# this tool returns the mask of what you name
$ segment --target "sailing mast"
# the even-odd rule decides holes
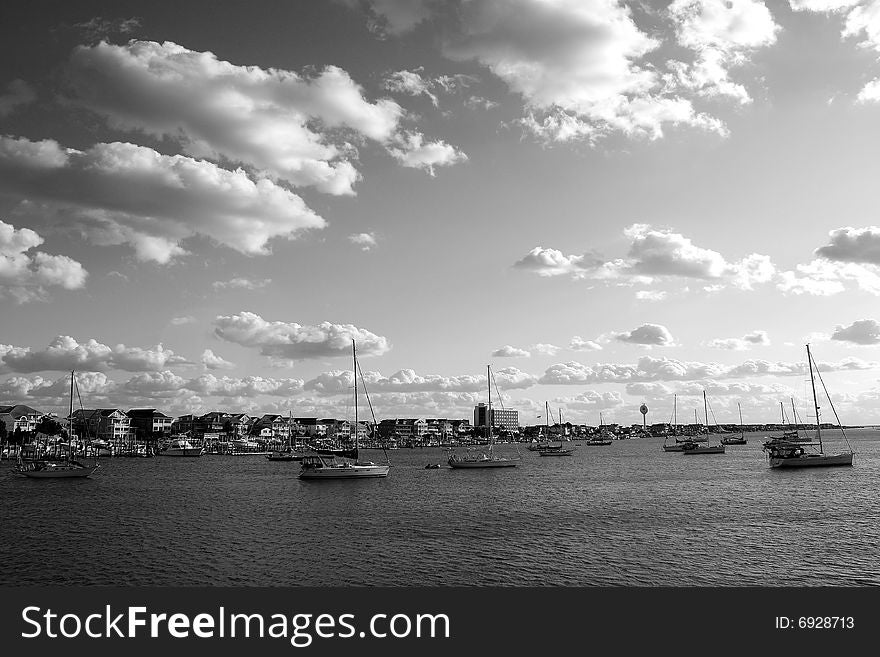
[[[488,448],[491,453],[492,447],[492,419],[491,396],[491,366],[487,364],[487,367],[488,401],[487,414],[486,422],[487,420],[487,428]]]
[[[708,409],[706,393],[704,389],[703,393],[704,401],[704,409],[706,421],[707,446],[708,444],[709,425],[708,416]]]
[[[819,406],[817,401],[813,371],[812,360],[809,344],[806,345],[808,364],[810,371],[810,376],[812,392],[816,417],[817,438],[819,443],[819,451],[824,452],[822,444],[821,433],[819,410]]]
[[[744,429],[742,417],[741,406],[739,402],[738,403],[739,414],[741,433],[741,437],[744,438]]]
[[[357,365],[355,339],[352,339],[353,370],[354,388],[354,410],[355,414],[354,437],[354,442],[355,450],[358,450],[358,404],[357,381]]]
[[[74,370],[71,370],[70,392],[68,421],[68,459],[70,458],[73,447],[73,433],[72,429],[73,421],[72,417],[73,407],[74,379]]]

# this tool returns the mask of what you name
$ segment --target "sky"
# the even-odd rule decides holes
[[[126,1],[11,2],[0,12],[0,404],[25,403],[45,412],[66,412],[69,372],[74,369],[85,407],[157,408],[172,416],[212,411],[353,417],[352,339],[376,417],[471,418],[474,404],[487,400],[487,365],[494,375],[493,400],[520,411],[521,424],[542,423],[545,404],[572,423],[640,423],[643,402],[650,422],[703,420],[705,390],[713,422],[774,422],[783,418],[814,422],[805,347],[809,343],[823,381],[817,381],[822,421],[880,425],[880,220],[877,216],[880,130],[880,0],[690,0],[629,2],[608,0],[369,0],[151,3]],[[360,395],[359,417],[369,417],[368,401]]]

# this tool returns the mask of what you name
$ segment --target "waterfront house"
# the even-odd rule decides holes
[[[137,438],[141,440],[157,440],[171,435],[173,418],[153,408],[148,409],[131,409],[126,413],[130,419],[131,428]]]
[[[118,445],[129,442],[133,436],[131,426],[131,419],[122,409],[77,409],[69,418],[76,432],[82,436],[87,438],[104,440]]]
[[[0,421],[5,424],[7,435],[11,435],[17,430],[23,433],[32,433],[36,430],[36,426],[45,415],[41,412],[29,406],[21,404],[13,405],[0,406]]]

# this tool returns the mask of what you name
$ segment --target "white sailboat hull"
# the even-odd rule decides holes
[[[387,477],[390,470],[390,465],[377,465],[345,464],[343,465],[331,465],[320,467],[316,467],[304,468],[298,477],[301,479],[345,479],[376,478]]]
[[[792,468],[815,467],[846,466],[852,466],[853,455],[851,452],[831,455],[823,454],[805,454],[795,457],[790,457],[784,458],[771,456],[769,459],[771,468]]]

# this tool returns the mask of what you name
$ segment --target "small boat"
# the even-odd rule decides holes
[[[782,438],[770,440],[764,443],[763,449],[768,455],[769,464],[771,468],[796,468],[813,467],[852,466],[854,452],[850,449],[834,454],[825,454],[822,438],[820,415],[815,386],[814,368],[824,388],[824,383],[811,354],[809,344],[806,344],[807,362],[810,372],[811,387],[816,418],[816,442],[793,441]],[[826,395],[836,418],[844,439],[849,447],[845,432],[834,407],[830,396],[825,388]]]
[[[720,443],[717,445],[711,445],[708,441],[709,424],[708,417],[708,404],[705,389],[703,393],[706,422],[706,431],[707,435],[705,439],[706,444],[699,444],[696,440],[690,443],[683,443],[682,455],[700,455],[721,454],[725,454],[725,445]]]
[[[282,461],[286,462],[297,461],[302,461],[303,455],[294,451],[291,444],[292,422],[290,411],[289,413],[287,425],[288,429],[288,438],[287,445],[266,455],[266,459],[270,461]]]
[[[352,339],[355,420],[353,426],[355,446],[350,456],[325,455],[321,454],[302,456],[299,479],[310,480],[378,478],[383,478],[389,475],[391,465],[383,446],[386,460],[386,464],[379,464],[369,461],[360,461],[358,453],[358,377],[360,376],[369,403],[369,396],[366,390],[366,385],[357,360],[355,340]],[[374,427],[376,423],[374,414],[373,419]],[[372,403],[370,407],[372,413]]]
[[[561,439],[557,442],[549,442],[538,448],[539,456],[568,456],[573,453],[573,449],[564,447],[563,441]],[[549,436],[549,417],[550,413],[549,408],[549,403],[545,401],[545,407],[546,427],[547,433]],[[560,419],[560,430],[562,430],[561,417]]]
[[[201,446],[197,446],[190,442],[189,438],[183,437],[178,437],[172,439],[166,448],[159,452],[162,456],[177,457],[199,457],[203,455],[204,450]]]
[[[430,464],[424,465],[425,469],[440,469],[441,465],[438,463],[434,463],[436,464]]]
[[[492,415],[491,390],[492,383],[491,366],[487,366],[488,400],[488,407],[486,417],[488,440],[487,450],[475,453],[451,454],[447,461],[448,465],[454,469],[482,469],[515,467],[520,460],[519,456],[515,458],[495,454],[493,450],[492,424],[493,420]]]
[[[52,458],[45,455],[40,456],[35,451],[32,457],[26,457],[20,452],[13,472],[22,476],[33,479],[82,478],[88,477],[99,468],[97,458],[93,458],[93,463],[84,463],[73,456],[71,449],[66,449],[63,458]],[[68,440],[72,436],[73,418],[73,407],[74,389],[79,396],[79,392],[74,370],[72,369],[70,383],[70,396],[68,420]]]
[[[738,404],[740,423],[740,436],[726,436],[721,439],[721,443],[725,445],[742,445],[747,444],[747,440],[744,435],[741,407],[739,403]]]

